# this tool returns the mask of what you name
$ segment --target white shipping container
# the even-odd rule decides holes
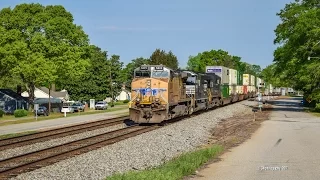
[[[273,93],[273,87],[271,83],[269,86],[269,92],[272,93]]]
[[[238,89],[235,91],[239,94],[243,94],[243,86],[239,86],[235,87]]]
[[[237,83],[237,70],[231,69],[229,69],[229,85],[236,85]]]
[[[255,76],[251,75],[250,78],[251,78],[250,82],[250,86],[255,86],[256,85],[255,82]]]
[[[206,73],[213,73],[219,76],[220,78],[221,76],[221,84],[229,84],[229,68],[227,68],[223,66],[206,66]]]
[[[250,74],[243,74],[243,85],[245,85],[249,86],[251,83],[251,81]]]
[[[229,94],[231,95],[232,94],[236,94],[237,92],[237,86],[235,85],[229,85]]]
[[[263,83],[262,79],[261,78],[257,78],[257,85],[255,86],[259,87],[263,87],[263,86],[259,84]]]

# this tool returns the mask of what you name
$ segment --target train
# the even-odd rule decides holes
[[[178,117],[191,115],[197,111],[206,110],[221,106],[256,97],[259,92],[263,95],[272,94],[272,85],[264,82],[261,78],[248,74],[244,74],[239,71],[222,66],[206,66],[206,71],[203,73],[197,73],[187,70],[173,70],[163,65],[142,65],[134,70],[134,76],[131,83],[131,99],[129,103],[129,116],[131,121],[138,124],[151,123],[161,123],[174,118]]]

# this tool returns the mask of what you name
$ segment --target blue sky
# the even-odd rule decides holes
[[[76,24],[81,25],[90,38],[90,42],[108,51],[110,55],[115,54],[120,55],[121,59],[125,64],[137,57],[149,57],[156,48],[160,48],[167,51],[171,50],[178,58],[180,67],[186,67],[189,55],[195,55],[200,52],[213,49],[222,49],[227,51],[231,54],[241,56],[243,61],[253,64],[259,64],[262,68],[272,63],[275,46],[273,44],[274,36],[274,30],[280,21],[276,15],[285,5],[294,0],[177,0],[90,0],[4,0],[0,0],[0,7],[13,7],[18,4],[34,2],[44,4],[42,5],[56,4],[63,5],[67,10],[73,14]]]

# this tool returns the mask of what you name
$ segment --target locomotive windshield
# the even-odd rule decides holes
[[[135,71],[135,76],[136,78],[143,77],[150,77],[150,71]]]
[[[152,77],[157,78],[168,78],[169,76],[169,72],[165,70],[161,71],[152,71]]]

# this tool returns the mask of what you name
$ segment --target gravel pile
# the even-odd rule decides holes
[[[57,179],[61,180],[68,179],[102,179],[116,172],[124,172],[130,170],[143,169],[147,167],[157,166],[170,159],[180,154],[194,149],[201,145],[206,144],[212,128],[222,119],[231,117],[238,114],[251,113],[251,108],[247,105],[253,105],[257,102],[244,101],[234,104],[205,113],[156,130],[120,142],[82,155],[59,162],[55,164],[20,175],[12,179],[30,179],[34,180],[39,179],[43,180],[50,179]]]
[[[116,125],[109,127],[103,128],[78,134],[73,135],[60,138],[54,139],[47,141],[37,143],[25,146],[17,147],[17,148],[0,151],[0,160],[27,153],[32,152],[50,147],[59,145],[67,143],[73,141],[78,140],[100,134],[116,130],[122,128],[126,127],[125,124],[118,124],[120,125]]]

